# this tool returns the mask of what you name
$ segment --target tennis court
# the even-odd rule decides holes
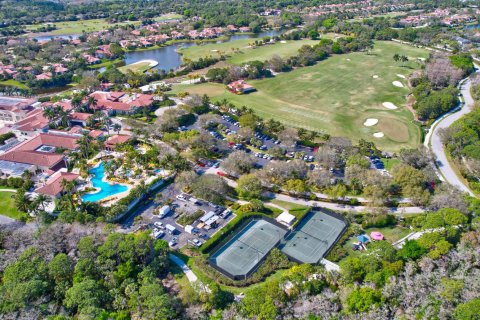
[[[339,236],[342,234],[347,224],[340,219],[320,211],[312,211],[300,222],[295,231],[288,235],[285,242],[280,247],[281,251],[292,259],[302,263],[310,263],[315,264],[319,262],[334,244]]]
[[[266,256],[286,235],[287,231],[281,227],[262,219],[251,221],[225,244],[216,251],[209,259],[211,264],[215,266],[226,274],[235,279],[240,279],[248,276]]]

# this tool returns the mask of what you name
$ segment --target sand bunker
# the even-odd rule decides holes
[[[392,84],[397,87],[404,87],[404,85],[399,81],[393,81]]]
[[[376,79],[380,76],[377,75],[373,75],[373,78]]]
[[[378,123],[378,119],[373,118],[369,118],[364,122],[364,126],[368,126],[367,127],[376,125]]]
[[[406,78],[405,75],[399,74],[395,74],[400,78],[405,79]]]
[[[382,105],[386,108],[392,110],[397,109],[397,106],[390,102],[383,102]]]
[[[282,40],[281,39],[280,43],[284,44],[288,42],[284,40]]]
[[[384,133],[382,132],[377,132],[372,135],[376,138],[380,138],[384,137]]]
[[[348,58],[345,60],[350,61],[352,60]]]

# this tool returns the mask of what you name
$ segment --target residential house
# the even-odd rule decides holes
[[[145,107],[150,107],[154,102],[153,95],[145,94],[132,93],[116,92],[107,92],[97,91],[90,94],[89,96],[95,98],[96,103],[92,107],[97,110],[101,110],[105,112],[110,115],[119,114],[131,114],[135,112],[138,108]]]
[[[77,112],[73,112],[68,115],[70,125],[73,126],[78,125],[83,127],[87,126],[87,123],[89,120],[93,115],[89,113]]]
[[[250,93],[251,92],[256,91],[256,90],[253,86],[249,85],[243,80],[240,80],[232,82],[231,83],[227,85],[228,89],[233,93],[240,94]]]
[[[34,99],[24,99],[4,97],[2,96],[0,99],[0,125],[4,124],[12,124],[21,120],[27,117],[28,113],[34,109],[33,104],[37,101]]]
[[[21,140],[25,139],[30,138],[36,135],[41,132],[47,132],[49,128],[50,120],[46,118],[43,114],[43,109],[40,108],[32,110],[30,113],[28,113],[27,117],[19,121],[12,125],[12,130]]]

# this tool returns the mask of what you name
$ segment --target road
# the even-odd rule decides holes
[[[432,128],[426,137],[424,145],[431,150],[435,157],[438,170],[437,174],[441,180],[446,180],[447,182],[461,191],[474,196],[473,192],[468,187],[456,173],[454,169],[448,160],[440,134],[442,130],[447,128],[459,119],[473,110],[474,101],[470,92],[471,83],[470,78],[460,84],[460,88],[464,101],[463,107],[460,108],[451,112],[445,116],[437,120],[432,126]]]

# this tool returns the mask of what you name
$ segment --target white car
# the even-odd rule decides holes
[[[196,247],[199,247],[203,244],[199,239],[195,239],[192,241],[193,243]]]
[[[154,226],[160,229],[164,229],[165,228],[162,222],[156,221],[158,222],[154,222]]]
[[[187,197],[185,195],[181,194],[180,194],[176,196],[176,199],[182,201],[187,201]]]

